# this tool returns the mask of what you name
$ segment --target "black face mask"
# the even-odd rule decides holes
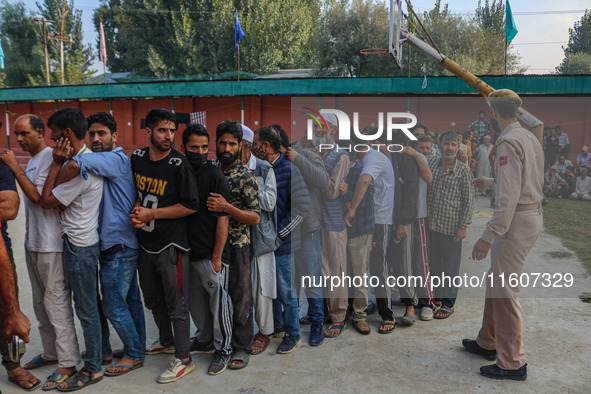
[[[262,147],[257,148],[251,147],[251,153],[256,157],[262,160],[266,160],[266,155],[262,148]]]
[[[206,163],[208,154],[207,153],[203,154],[194,152],[186,152],[186,156],[188,160],[193,168],[197,169],[204,165]]]

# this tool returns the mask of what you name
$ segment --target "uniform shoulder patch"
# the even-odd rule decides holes
[[[507,156],[500,156],[500,166],[505,166],[507,163]]]

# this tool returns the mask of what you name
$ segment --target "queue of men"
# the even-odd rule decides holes
[[[143,367],[146,355],[165,353],[174,357],[157,379],[159,383],[175,382],[195,370],[191,354],[211,354],[208,375],[219,375],[227,369],[244,369],[252,356],[266,351],[272,337],[282,338],[276,353],[289,354],[301,344],[300,324],[310,324],[309,345],[320,346],[326,338],[337,338],[346,328],[350,314],[353,328],[364,336],[372,332],[366,316],[370,295],[366,287],[327,289],[303,284],[302,276],[313,277],[372,274],[385,286],[388,276],[418,275],[426,279],[422,288],[400,287],[400,297],[406,308],[402,319],[394,315],[391,288],[378,285],[374,290],[381,321],[377,333],[391,334],[399,324],[411,326],[416,320],[447,319],[454,313],[458,288],[451,286],[430,291],[429,276],[459,275],[462,243],[471,220],[474,202],[473,173],[458,157],[462,137],[449,130],[439,138],[440,156],[425,157],[426,141],[419,138],[417,151],[402,131],[394,134],[392,142],[405,148],[400,153],[370,148],[362,152],[346,152],[336,143],[337,117],[325,116],[329,129],[316,126],[312,140],[289,141],[289,135],[277,124],[254,131],[234,120],[218,124],[215,134],[216,161],[206,160],[211,145],[206,127],[193,123],[183,130],[181,152],[172,147],[178,125],[174,113],[164,109],[151,109],[145,118],[149,147],[135,150],[129,159],[117,145],[117,121],[106,112],[85,117],[81,110],[67,107],[54,113],[47,121],[55,149],[44,146],[45,123],[35,115],[23,115],[16,120],[15,133],[21,148],[32,155],[25,172],[9,150],[0,159],[13,172],[25,195],[27,232],[25,250],[43,351],[24,366],[11,366],[15,382],[28,391],[42,384],[28,371],[52,363],[58,367],[43,385],[45,390],[73,391]],[[152,313],[159,337],[147,346],[143,305]],[[85,352],[79,353],[70,298],[82,328]],[[123,343],[123,350],[110,348],[108,321]],[[299,291],[308,299],[307,317],[299,320]],[[494,329],[482,344],[483,348],[494,347]],[[191,336],[191,319],[199,331]],[[493,186],[478,179],[476,186]],[[332,149],[318,150],[320,145],[332,145]],[[90,150],[83,142],[88,132]],[[508,369],[522,368],[510,362]],[[498,377],[493,370],[484,376]]]

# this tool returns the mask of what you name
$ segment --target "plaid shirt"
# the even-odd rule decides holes
[[[374,233],[375,226],[374,203],[374,185],[369,185],[365,194],[357,208],[355,216],[350,222],[351,222],[352,227],[348,228],[348,238],[350,239],[364,235]],[[348,185],[348,190],[344,197],[346,201],[351,202],[353,197],[356,186],[363,168],[357,161],[354,166],[351,167],[345,180]]]
[[[442,162],[441,158],[431,156],[427,158],[429,166],[433,174],[433,180],[428,189],[427,202],[428,200],[428,211],[429,229],[447,235],[456,236],[458,228],[467,228],[472,220],[472,214],[474,203],[474,192],[472,182],[473,176],[468,166],[456,159],[454,167],[445,171],[442,170]]]
[[[482,121],[479,119],[470,124],[468,128],[469,131],[477,130],[478,132],[478,140],[482,139],[485,135],[490,135],[491,128],[491,124],[488,121],[484,120]]]

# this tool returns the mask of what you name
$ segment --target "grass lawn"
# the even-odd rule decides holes
[[[544,206],[544,228],[548,233],[560,238],[564,246],[574,252],[583,265],[586,270],[591,274],[591,202],[585,201],[551,198],[548,205]]]

